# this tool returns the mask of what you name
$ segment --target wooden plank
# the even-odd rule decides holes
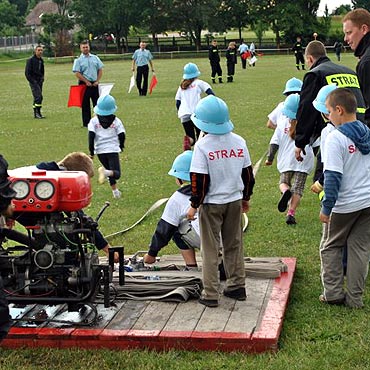
[[[215,308],[206,307],[203,312],[195,329],[196,331],[201,332],[223,332],[225,328],[226,323],[228,320],[235,305],[236,300],[229,299],[221,295],[219,302],[219,306]]]
[[[133,327],[132,330],[147,330],[154,331],[163,329],[167,323],[168,319],[176,308],[177,303],[165,302],[159,302],[152,301],[148,305]]]
[[[134,326],[138,319],[144,311],[149,303],[149,301],[134,301],[128,300],[130,301],[125,301],[118,313],[114,317],[112,321],[107,325],[106,329],[119,330],[129,330]]]
[[[269,285],[271,280],[246,278],[247,301],[237,301],[231,314],[226,324],[225,329],[226,332],[251,333],[254,331],[257,326],[261,316],[264,312],[264,308],[263,304],[268,297],[267,296]]]
[[[205,309],[205,306],[199,304],[197,300],[192,300],[185,303],[178,304],[175,310],[169,319],[163,330],[166,331],[194,331],[198,323],[200,317]]]

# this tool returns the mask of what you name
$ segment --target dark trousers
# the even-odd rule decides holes
[[[147,95],[148,85],[149,68],[148,64],[143,66],[137,67],[137,69],[136,82],[139,93],[139,95],[143,96]]]
[[[43,97],[42,92],[43,80],[36,80],[34,81],[29,83],[33,97],[34,101],[33,102],[33,106],[34,108],[43,106],[42,105]]]
[[[242,68],[245,69],[246,69],[247,63],[247,62],[246,58],[244,58],[242,57],[244,53],[242,54],[241,55],[241,60]]]
[[[233,76],[235,73],[235,63],[227,63],[227,71],[228,77],[231,76]]]
[[[97,155],[99,160],[105,169],[114,171],[113,172],[113,176],[109,176],[108,178],[110,185],[112,185],[116,184],[116,180],[120,178],[121,174],[119,157],[119,153],[102,153],[104,154],[99,154]]]
[[[302,53],[299,52],[295,54],[296,62],[296,66],[298,67],[301,62],[302,65],[306,64],[305,63],[304,57]]]
[[[85,92],[82,103],[82,117],[83,127],[87,127],[91,119],[91,114],[90,99],[94,108],[97,103],[97,101],[99,97],[99,91],[98,86],[87,86]]]
[[[220,77],[222,77],[222,70],[219,62],[211,62],[211,75],[212,79],[214,79],[216,75],[216,74]]]
[[[185,131],[185,134],[189,137],[193,139],[193,143],[195,143],[199,137],[200,133],[200,129],[196,127],[192,121],[190,120],[182,123]]]

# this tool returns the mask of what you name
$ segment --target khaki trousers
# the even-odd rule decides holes
[[[201,242],[203,285],[204,285],[203,296],[204,299],[218,300],[219,296],[219,286],[218,271],[220,244],[220,235],[222,238],[222,245],[223,259],[226,276],[226,289],[229,290],[245,287],[245,271],[241,219],[241,200],[225,204],[204,204],[199,207],[199,218]]]
[[[324,224],[322,239],[320,245],[321,271],[321,279],[324,290],[323,294],[328,301],[345,298],[345,304],[350,307],[357,308],[363,307],[363,299],[362,301],[366,278],[368,273],[370,250],[370,207],[362,210],[346,214],[332,213],[329,224]],[[347,244],[347,254],[346,290],[344,286],[344,278],[342,257],[344,248]]]

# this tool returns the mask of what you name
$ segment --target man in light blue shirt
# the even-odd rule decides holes
[[[242,64],[242,68],[245,69],[246,69],[246,60],[245,55],[243,58],[243,54],[247,53],[249,50],[248,46],[243,40],[242,42],[238,48],[238,51],[240,55]]]
[[[136,79],[136,83],[140,96],[145,96],[147,93],[148,86],[149,64],[153,73],[154,73],[154,70],[152,61],[153,57],[150,51],[146,49],[146,42],[140,42],[140,48],[135,51],[132,57],[132,71],[135,72],[135,64],[137,69]]]
[[[99,57],[90,53],[90,46],[88,41],[82,41],[80,45],[81,54],[79,58],[75,59],[72,69],[79,81],[78,80],[79,85],[86,85],[86,88],[82,103],[82,117],[83,127],[87,127],[91,117],[90,98],[94,107],[97,103],[99,96],[98,84],[102,76],[102,68],[104,66]]]

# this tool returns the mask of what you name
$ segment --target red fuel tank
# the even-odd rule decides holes
[[[89,205],[92,197],[92,191],[89,177],[84,171],[54,171],[36,170],[25,167],[17,169],[8,171],[9,175],[9,179],[12,183],[12,187],[17,194],[13,202],[16,212],[37,212],[76,211],[80,210]]]

